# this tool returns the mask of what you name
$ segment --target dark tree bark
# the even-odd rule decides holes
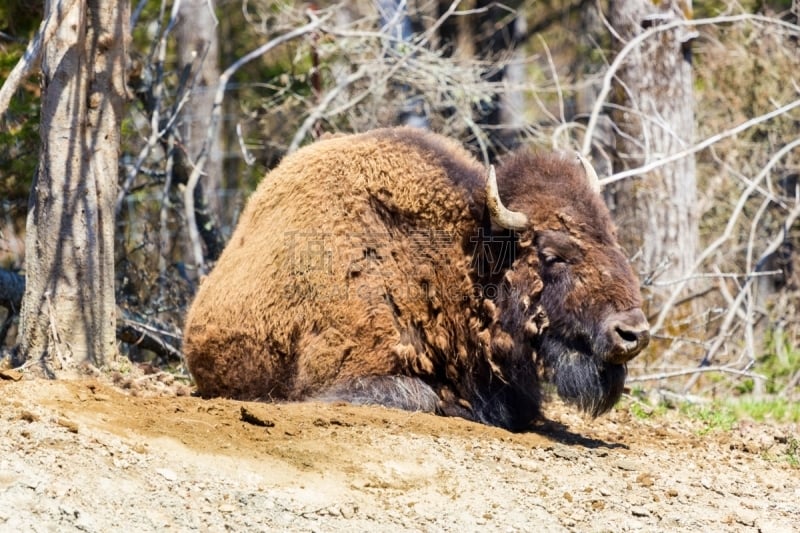
[[[524,14],[519,11],[523,9],[524,3],[519,0],[507,0],[500,2],[489,0],[470,0],[459,3],[459,10],[474,12],[468,15],[450,16],[442,25],[440,31],[440,46],[457,61],[474,61],[478,59],[492,65],[484,70],[481,78],[496,85],[506,81],[512,86],[524,78],[524,61],[513,61],[520,58],[517,48],[526,39],[527,31]],[[489,156],[491,160],[517,146],[524,120],[522,111],[524,107],[521,91],[508,89],[477,105],[475,111],[475,123],[483,127],[488,139]],[[439,2],[439,16],[443,15],[452,7],[452,1]]]
[[[0,269],[0,306],[4,307],[11,313],[18,313],[20,309],[25,287],[24,277],[15,272],[3,269]]]
[[[24,277],[15,272],[2,269],[0,269],[0,306],[6,309],[5,317],[0,327],[0,351],[5,343],[7,335],[13,322],[14,317],[18,314],[20,309],[25,287]]]

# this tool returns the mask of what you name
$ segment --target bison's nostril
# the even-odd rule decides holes
[[[650,339],[649,324],[641,311],[637,310],[620,313],[614,316],[609,326],[610,338],[612,345],[609,361],[616,363],[625,363],[644,349],[649,343]]]
[[[616,331],[618,335],[622,340],[626,344],[638,344],[639,337],[640,333],[638,332],[630,331],[620,327],[616,327]]]
[[[627,356],[632,357],[637,354],[649,344],[650,336],[648,329],[635,329],[616,327],[617,341],[617,347],[618,351]]]

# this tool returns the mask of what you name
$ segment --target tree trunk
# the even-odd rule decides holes
[[[634,168],[684,150],[692,144],[694,131],[694,104],[691,57],[689,46],[692,33],[691,27],[684,26],[669,31],[659,32],[642,42],[625,60],[616,80],[614,103],[618,106],[611,116],[617,128],[615,171]],[[625,180],[610,187],[607,193],[617,219],[621,241],[629,253],[636,256],[639,269],[645,279],[657,278],[661,281],[678,280],[689,274],[696,257],[698,242],[698,225],[696,209],[696,181],[694,156],[688,156],[637,178]],[[616,0],[610,4],[610,22],[622,41],[615,39],[618,50],[642,32],[653,26],[691,17],[691,4],[680,0],[666,0],[659,4],[644,0]],[[656,293],[656,306],[660,299]]]
[[[42,58],[42,101],[40,162],[30,196],[26,242],[26,285],[21,314],[21,353],[24,359],[35,362],[42,373],[51,377],[72,377],[86,364],[101,366],[115,358],[114,243],[114,203],[118,180],[119,132],[125,95],[125,65],[129,18],[128,3],[108,0],[88,0],[75,3],[54,35],[45,45]],[[46,0],[46,16],[61,6],[56,0]]]
[[[207,136],[215,94],[219,83],[219,51],[217,35],[217,23],[214,13],[214,0],[182,0],[179,9],[179,22],[176,27],[176,40],[179,68],[191,73],[190,85],[191,97],[189,104],[182,108],[178,127],[190,162],[196,162]],[[205,167],[205,175],[202,181],[209,205],[217,220],[221,220],[221,203],[219,197],[214,194],[220,190],[222,179],[222,153],[219,133],[212,140]]]

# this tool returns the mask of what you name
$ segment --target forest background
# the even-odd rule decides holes
[[[800,417],[795,406],[800,395],[800,303],[800,32],[797,2],[667,1],[658,5],[641,1],[349,1],[317,4],[255,0],[142,0],[114,11],[109,2],[53,1],[32,8],[27,1],[10,0],[0,7],[0,241],[0,342],[4,364],[59,377],[82,373],[86,366],[124,368],[127,362],[168,370],[187,379],[180,357],[182,318],[201,278],[210,269],[229,236],[249,192],[283,156],[327,133],[360,131],[398,123],[426,127],[458,139],[488,163],[519,145],[588,154],[606,185],[603,191],[640,280],[655,343],[628,366],[634,391],[657,393],[658,402],[697,398],[758,398],[773,416]],[[71,48],[62,23],[76,10],[89,38],[75,37],[86,53],[72,76],[48,69]],[[87,103],[60,110],[53,95],[61,82]],[[76,244],[73,233],[92,220],[108,221],[104,233]],[[98,200],[95,220],[69,204],[86,197]],[[78,177],[63,196],[54,193],[70,174]],[[70,139],[79,129],[88,135],[79,142],[53,142],[54,138]],[[72,173],[69,160],[95,160]],[[46,210],[62,202],[60,217]]]

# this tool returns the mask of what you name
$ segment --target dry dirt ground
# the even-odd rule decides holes
[[[674,412],[642,420],[623,407],[598,420],[587,420],[558,403],[548,406],[549,421],[536,432],[517,434],[457,419],[371,407],[356,407],[338,404],[263,404],[159,394],[127,384],[127,390],[93,379],[73,381],[0,381],[0,531],[126,531],[457,531],[759,531],[763,532],[800,531],[800,470],[786,460],[798,427],[742,423],[732,430],[699,434],[700,424]]]

